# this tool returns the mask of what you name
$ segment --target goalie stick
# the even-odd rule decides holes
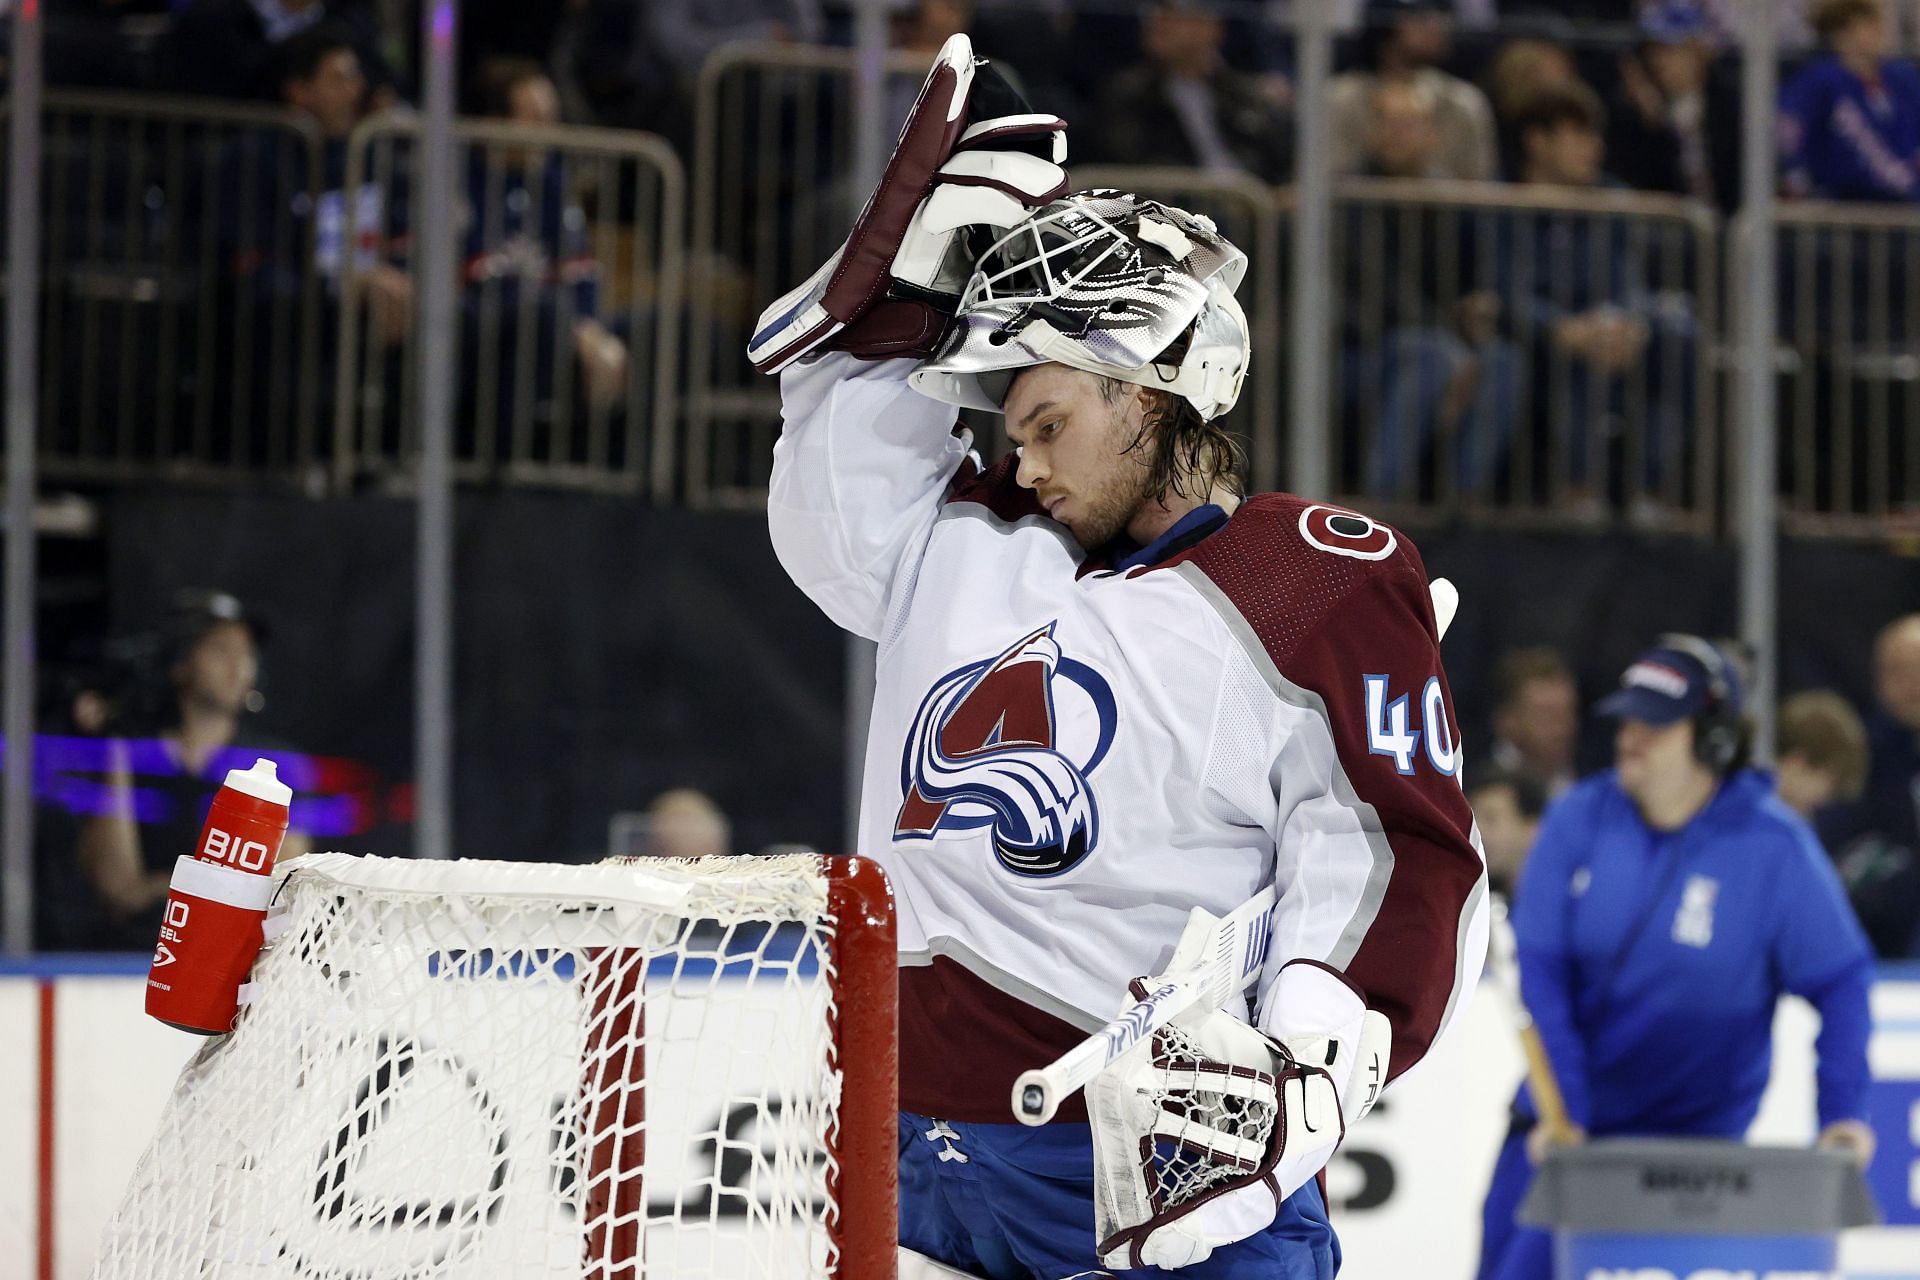
[[[1258,978],[1271,941],[1276,892],[1270,885],[1223,918],[1215,918],[1201,908],[1194,908],[1168,974],[1142,999],[1051,1064],[1022,1074],[1015,1083],[1011,1100],[1015,1116],[1026,1125],[1042,1125],[1054,1116],[1062,1100],[1079,1090],[1128,1049],[1192,1007],[1218,1007]],[[1199,945],[1188,947],[1188,934],[1199,938]]]

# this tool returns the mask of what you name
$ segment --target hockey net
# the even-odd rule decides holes
[[[236,1030],[207,1043],[188,1065],[102,1242],[97,1280],[436,1280],[444,1278],[869,1277],[892,1275],[895,1231],[895,965],[890,893],[878,869],[862,860],[810,857],[631,860],[586,866],[393,860],[326,854],[289,863]]]

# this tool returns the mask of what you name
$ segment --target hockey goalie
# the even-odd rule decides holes
[[[1487,934],[1483,860],[1458,780],[1461,754],[1426,571],[1413,544],[1388,524],[1302,496],[1242,492],[1237,441],[1220,426],[1248,373],[1247,323],[1235,295],[1247,260],[1207,219],[1125,191],[1068,192],[1065,123],[1027,109],[959,36],[943,49],[881,180],[840,252],[763,316],[749,354],[780,381],[785,413],[768,504],[772,541],[790,576],[836,624],[879,643],[858,851],[883,863],[900,901],[902,1273],[1050,1280],[1147,1267],[1198,1277],[1330,1278],[1340,1265],[1321,1175],[1348,1127],[1442,1038],[1480,964]],[[1247,983],[1143,1036],[1036,1127],[1016,1123],[1009,1101],[1021,1073],[1052,1062],[1189,963],[1188,921],[1220,918],[1271,892]],[[956,421],[958,407],[1004,415],[1012,454],[983,462]]]

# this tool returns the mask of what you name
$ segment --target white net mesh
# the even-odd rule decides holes
[[[1178,1025],[1170,1025],[1155,1035],[1153,1057],[1162,1085],[1155,1098],[1159,1111],[1151,1146],[1142,1153],[1156,1211],[1176,1209],[1226,1185],[1244,1180],[1258,1169],[1277,1120],[1277,1098],[1273,1076],[1241,1070],[1217,1061]]]
[[[323,857],[296,862],[274,907],[288,924],[254,967],[255,996],[231,1035],[212,1040],[187,1068],[104,1239],[95,1277],[134,1280],[300,1277],[304,1280],[427,1280],[431,1277],[754,1277],[834,1275],[832,1143],[842,1091],[831,1044],[834,932],[819,858],[715,859],[575,867]]]

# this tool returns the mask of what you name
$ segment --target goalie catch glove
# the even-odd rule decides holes
[[[1271,1224],[1285,1199],[1320,1172],[1344,1138],[1345,1130],[1369,1111],[1384,1084],[1391,1035],[1389,1024],[1332,971],[1296,960],[1283,968],[1267,998],[1269,1036],[1226,1011],[1194,1009],[1125,1053],[1095,1078],[1086,1091],[1094,1144],[1097,1249],[1104,1266],[1177,1268],[1203,1261],[1218,1247],[1250,1237]],[[1137,1000],[1160,978],[1131,984]]]
[[[1067,192],[1065,123],[1056,116],[1034,113],[988,63],[974,58],[968,37],[960,33],[945,43],[902,130],[881,180],[840,249],[801,285],[771,305],[760,317],[747,352],[758,371],[771,374],[815,350],[842,350],[867,358],[928,356],[939,346],[975,260],[968,228],[1004,229],[1021,223],[1035,209]]]

